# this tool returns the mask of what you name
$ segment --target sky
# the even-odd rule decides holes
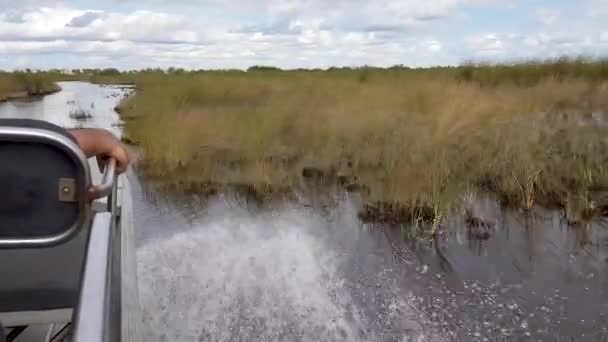
[[[582,55],[594,57],[608,55],[608,0],[302,0],[104,0],[0,0],[0,69],[9,70],[29,67],[34,69],[104,67],[125,69],[181,67],[189,69],[246,68],[253,65],[269,65],[285,68],[324,68],[332,66],[389,66],[399,64],[410,66],[456,65],[466,61],[508,61]]]

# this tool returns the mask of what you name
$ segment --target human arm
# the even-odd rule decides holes
[[[131,160],[129,153],[120,140],[107,130],[99,129],[88,128],[84,129],[73,129],[68,131],[76,140],[78,144],[83,151],[87,158],[96,157],[100,159],[114,158],[116,161],[116,172],[119,174],[125,172],[129,165]]]

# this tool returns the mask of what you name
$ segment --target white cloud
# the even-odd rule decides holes
[[[469,37],[466,40],[470,48],[474,50],[477,55],[498,55],[504,53],[505,45],[504,38],[499,37],[497,34],[491,33],[492,34],[487,34]]]
[[[376,41],[376,36],[375,32],[349,32],[344,35],[342,39],[344,43],[348,44],[359,45],[366,45],[372,43]]]
[[[46,6],[57,5],[62,1],[58,0],[16,0],[18,1],[12,0],[0,0],[0,12],[3,12],[13,10],[17,10],[26,8],[30,8],[42,6]]]
[[[435,40],[429,40],[424,43],[429,52],[436,53],[440,52],[442,48],[442,47],[441,43]]]
[[[542,8],[538,9],[536,14],[538,19],[542,24],[547,25],[551,25],[555,23],[556,23],[562,19],[562,14],[560,10],[559,9],[551,8]]]
[[[48,41],[46,42],[0,42],[0,54],[5,55],[34,54],[41,54],[49,52],[54,52],[59,50],[66,49],[69,45],[69,43],[65,41]]]
[[[228,2],[219,0],[178,0],[171,2],[156,0],[115,0],[110,6],[91,2],[86,6],[69,5],[69,0],[59,3],[52,0],[26,0],[10,7],[8,0],[0,0],[0,54],[13,56],[0,67],[10,67],[13,60],[26,60],[43,67],[70,62],[69,68],[104,62],[117,67],[179,66],[195,68],[220,67],[247,67],[254,64],[271,64],[283,67],[314,67],[367,64],[385,66],[396,64],[417,65],[454,64],[470,58],[504,59],[530,57],[547,57],[563,54],[596,54],[608,52],[608,24],[599,13],[608,13],[608,2],[604,0],[582,0],[571,12],[559,7],[536,8],[517,0],[502,1],[496,0],[331,0],[236,0]],[[474,6],[479,16],[487,6],[492,6],[492,15],[505,8],[531,14],[535,21],[525,28],[514,25],[495,26],[485,19],[485,27],[475,26],[478,18],[463,14]]]
[[[251,32],[244,30],[233,30],[234,25],[222,25],[211,27],[196,25],[187,16],[148,11],[137,11],[129,13],[108,12],[99,10],[83,10],[63,7],[43,8],[27,11],[21,16],[22,20],[12,20],[6,15],[0,15],[0,51],[6,54],[65,54],[95,56],[100,58],[87,60],[97,63],[111,56],[118,60],[129,60],[138,67],[146,63],[165,65],[173,64],[191,67],[211,66],[240,67],[245,68],[252,64],[274,64],[285,67],[373,64],[378,65],[388,65],[402,62],[402,58],[409,50],[409,46],[416,45],[417,51],[438,52],[442,45],[436,40],[415,42],[408,38],[401,42],[390,42],[380,39],[374,31],[353,31],[348,27],[334,29],[323,16],[292,15],[294,10],[303,9],[286,1],[280,6],[275,9],[275,13],[294,16],[279,29]],[[298,61],[306,61],[306,65],[300,65]]]
[[[198,42],[198,34],[189,28],[188,23],[183,16],[145,11],[137,11],[129,14],[113,13],[107,13],[100,11],[85,11],[68,8],[48,8],[44,7],[33,11],[25,12],[19,21],[12,20],[6,15],[0,16],[0,40],[9,41],[39,41],[62,40],[87,41],[107,41],[128,40],[138,42],[165,42],[169,43],[184,42],[194,43]]]
[[[601,33],[590,35],[575,33],[566,34],[562,33],[542,32],[519,35],[489,34],[475,36],[467,38],[467,45],[471,52],[470,56],[481,59],[492,58],[500,58],[499,60],[535,58],[543,59],[560,57],[565,55],[574,56],[605,56],[608,52],[608,41],[603,41]]]

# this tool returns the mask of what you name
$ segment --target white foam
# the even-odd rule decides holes
[[[138,250],[138,261],[140,288],[148,335],[147,341],[277,341],[290,340],[313,341],[354,341],[368,339],[370,335],[370,323],[353,300],[339,271],[342,256],[331,246],[327,234],[319,233],[328,230],[327,221],[306,211],[286,209],[270,214],[251,215],[237,208],[227,208],[220,205],[213,208],[201,219],[192,223],[192,228],[164,240],[152,240]],[[392,318],[408,320],[408,304],[401,299],[392,302],[400,304],[391,310],[403,316]],[[359,230],[357,225],[353,225],[351,235],[358,238]]]

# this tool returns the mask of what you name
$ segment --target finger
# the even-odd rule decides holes
[[[117,159],[117,163],[116,170],[117,174],[121,174],[125,172],[128,166],[128,164],[123,161],[118,161]]]
[[[115,150],[113,154],[117,162],[117,173],[121,174],[125,172],[128,167],[129,163],[129,157],[127,152],[121,145],[121,147]]]

